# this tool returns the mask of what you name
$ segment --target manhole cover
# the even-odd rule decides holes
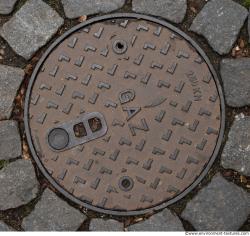
[[[210,167],[218,152],[224,128],[224,103],[219,82],[207,58],[199,47],[187,36],[171,25],[150,17],[131,14],[116,14],[90,20],[74,28],[59,39],[50,47],[38,64],[30,82],[27,95],[25,111],[25,122],[28,141],[34,158],[42,172],[57,189],[73,201],[96,211],[120,215],[129,215],[138,214],[164,207],[180,199],[199,183]]]

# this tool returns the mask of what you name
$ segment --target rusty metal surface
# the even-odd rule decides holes
[[[135,15],[117,15],[86,23],[70,32],[52,46],[38,65],[30,83],[26,101],[26,130],[30,147],[38,166],[57,189],[74,201],[97,211],[115,214],[138,214],[170,203],[184,195],[212,163],[215,157],[223,130],[224,103],[216,76],[211,71],[211,66],[190,42],[168,25],[147,17],[139,16],[146,19],[134,19]]]

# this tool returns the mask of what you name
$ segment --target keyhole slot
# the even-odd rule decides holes
[[[73,128],[75,136],[75,137],[80,138],[88,135],[87,134],[87,133],[84,125],[82,122],[77,124],[76,125],[75,124]]]

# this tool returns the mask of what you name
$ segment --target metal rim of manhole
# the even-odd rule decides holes
[[[209,60],[201,48],[186,34],[170,24],[158,19],[146,15],[120,13],[94,18],[76,26],[64,34],[52,44],[39,61],[29,83],[25,103],[25,127],[28,143],[33,157],[40,170],[53,186],[66,197],[74,202],[97,212],[118,215],[137,215],[161,209],[181,199],[201,182],[212,165],[220,149],[225,125],[225,108],[223,95],[219,80]]]

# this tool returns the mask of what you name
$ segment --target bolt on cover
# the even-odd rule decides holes
[[[135,215],[162,208],[182,198],[198,184],[210,168],[219,150],[224,130],[224,102],[219,81],[207,57],[197,44],[185,34],[168,23],[146,16],[134,14],[115,14],[89,20],[77,26],[59,38],[47,51],[38,64],[31,78],[27,93],[25,108],[25,124],[28,142],[33,156],[41,171],[57,190],[73,201],[95,211],[118,215]]]

